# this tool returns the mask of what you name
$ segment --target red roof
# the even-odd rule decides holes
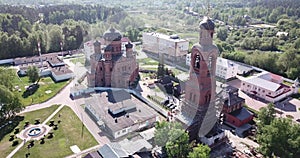
[[[272,80],[279,81],[283,80],[282,79],[282,76],[277,75],[272,73],[270,73],[271,75]]]

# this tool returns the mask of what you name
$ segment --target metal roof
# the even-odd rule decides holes
[[[275,91],[279,89],[281,85],[267,80],[256,77],[252,77],[254,78],[245,79],[244,81],[251,84],[262,88],[267,90],[275,92]]]
[[[233,116],[234,116],[240,120],[242,121],[248,118],[252,115],[253,115],[251,112],[246,109],[247,108],[242,107],[241,109],[237,110],[234,111],[229,114]]]

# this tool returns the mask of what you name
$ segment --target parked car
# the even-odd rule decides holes
[[[169,107],[169,108],[173,110],[173,108],[174,110],[177,106],[173,104],[173,105]]]
[[[169,108],[173,105],[175,105],[171,103],[165,106]]]

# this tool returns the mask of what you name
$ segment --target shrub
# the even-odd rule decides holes
[[[19,144],[18,140],[17,140],[13,141],[12,147],[13,146],[15,146]]]

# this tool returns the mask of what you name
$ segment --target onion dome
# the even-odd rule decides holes
[[[199,27],[203,29],[210,30],[214,30],[215,26],[214,22],[209,18],[208,17],[204,17],[204,19],[200,22]]]
[[[111,28],[104,33],[103,38],[107,41],[120,41],[122,37],[121,33],[119,31],[112,27],[113,28]]]

